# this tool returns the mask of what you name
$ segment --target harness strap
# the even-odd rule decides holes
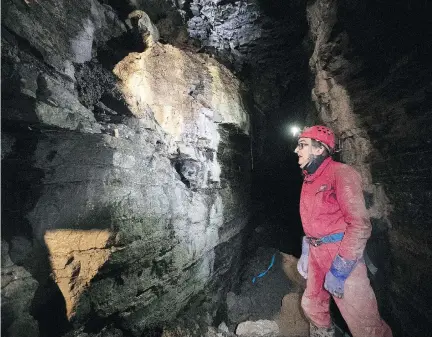
[[[339,233],[337,233],[322,237],[323,238],[306,237],[310,244],[316,247],[320,246],[322,244],[329,243],[338,242],[342,240],[344,236],[343,232]],[[359,258],[359,261],[365,263],[370,273],[374,276],[378,271],[378,269],[373,263],[368,255],[366,250],[364,250],[363,256]]]
[[[344,232],[339,232],[341,233],[336,233],[319,238],[311,237],[306,237],[310,245],[317,247],[321,245],[322,244],[338,242],[342,240],[344,236]]]

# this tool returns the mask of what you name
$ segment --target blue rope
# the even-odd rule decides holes
[[[266,270],[262,272],[252,279],[252,282],[254,285],[258,278],[261,278],[267,274],[274,264],[275,260],[275,258],[276,254],[273,254],[270,264]]]

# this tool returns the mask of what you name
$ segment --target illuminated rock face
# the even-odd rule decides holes
[[[206,290],[218,292],[211,284],[224,284],[220,279],[237,258],[240,248],[239,234],[248,220],[248,146],[246,130],[234,129],[246,140],[239,144],[231,144],[228,138],[231,132],[209,120],[205,126],[213,128],[212,133],[188,143],[188,151],[178,153],[178,147],[183,145],[165,132],[151,116],[129,119],[129,125],[117,125],[118,136],[91,134],[53,136],[39,142],[35,155],[36,164],[45,174],[41,196],[28,217],[38,238],[43,238],[48,248],[54,277],[65,298],[68,317],[77,321],[86,320],[91,306],[102,317],[118,315],[126,328],[138,333],[144,326],[170,319],[177,314],[192,297]],[[180,128],[194,127],[198,135],[207,131],[200,128],[204,125],[190,118],[179,123]],[[191,178],[177,168],[192,170],[184,166],[193,164],[195,170]],[[212,143],[207,147],[198,147],[199,141]],[[218,253],[218,245],[227,242],[222,253]],[[228,258],[220,261],[218,254],[228,254]],[[187,114],[191,111],[176,110],[176,114]],[[154,123],[152,130],[148,125],[149,121]]]
[[[75,65],[76,77],[97,89],[84,100],[78,94],[82,89],[73,78],[53,70],[29,53],[19,50],[12,39],[4,41],[6,68],[18,70],[7,96],[10,103],[4,117],[12,123],[30,123],[28,138],[11,143],[14,151],[5,151],[3,163],[8,169],[6,189],[12,197],[17,186],[24,186],[28,199],[25,208],[10,198],[10,222],[18,225],[7,229],[9,235],[15,235],[25,229],[34,239],[34,247],[45,246],[48,256],[37,255],[27,264],[43,284],[50,273],[63,298],[67,319],[77,326],[102,318],[118,322],[119,326],[139,336],[144,327],[171,320],[198,295],[214,306],[238,269],[242,239],[242,230],[248,221],[249,211],[250,156],[249,117],[243,104],[240,82],[223,66],[210,57],[182,51],[171,46],[156,44],[142,53],[131,53],[114,68],[118,81],[107,70],[93,64]],[[47,273],[38,270],[44,259],[50,264]],[[42,49],[47,48],[43,41],[36,40],[35,46]],[[102,98],[108,96],[118,102],[117,106]],[[32,130],[40,128],[44,131],[38,133]]]
[[[211,148],[215,146],[210,141],[214,132],[210,124],[205,122],[204,117],[214,123],[231,123],[247,134],[249,130],[249,117],[242,102],[239,80],[226,68],[206,54],[197,54],[179,49],[169,45],[158,44],[141,53],[131,53],[115,67],[114,72],[122,81],[120,86],[134,115],[141,117],[152,114],[164,131],[173,136],[175,141],[188,142],[187,136],[196,138],[190,140],[208,139],[208,142],[203,144]]]
[[[168,152],[177,159],[178,171],[188,186],[194,188],[206,188],[220,185],[220,176],[221,170],[217,155],[220,140],[219,125],[229,124],[239,129],[240,133],[248,136],[249,128],[249,118],[242,101],[240,83],[228,70],[206,55],[199,55],[183,51],[169,45],[158,44],[142,53],[131,53],[115,67],[114,72],[121,80],[120,87],[133,114],[151,125],[156,122],[169,136]]]

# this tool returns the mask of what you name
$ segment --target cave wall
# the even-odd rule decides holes
[[[372,238],[368,242],[367,251],[378,269],[376,275],[370,275],[383,316],[391,324],[396,336],[424,336],[429,334],[432,326],[431,297],[431,271],[428,267],[432,256],[430,246],[432,230],[429,202],[431,194],[431,151],[429,145],[431,141],[432,113],[432,69],[430,63],[431,50],[430,43],[431,34],[430,3],[411,3],[398,1],[388,5],[382,2],[364,1],[338,1],[319,0],[310,2],[307,10],[314,50],[310,59],[310,66],[315,76],[315,84],[312,94],[318,113],[318,119],[333,128],[339,137],[342,150],[340,154],[341,160],[356,167],[363,176],[365,198],[373,226]]]
[[[72,324],[76,329],[97,329],[109,322],[138,337],[146,327],[163,325],[176,317],[189,304],[197,299],[212,304],[207,309],[214,314],[220,299],[238,269],[243,229],[249,218],[250,160],[249,117],[243,102],[242,85],[228,69],[209,56],[154,42],[146,47],[134,41],[136,37],[111,6],[92,0],[83,0],[78,3],[51,1],[33,2],[7,1],[2,9],[2,236],[9,244],[11,259],[30,272],[29,285],[39,284],[32,306],[33,314],[38,319],[42,335],[58,335]],[[14,324],[17,315],[11,315],[1,324],[4,331]],[[51,325],[57,320],[63,324],[57,331]],[[49,310],[57,312],[49,317]]]
[[[253,219],[250,223],[250,227],[260,227],[257,240],[251,239],[249,243],[252,250],[256,249],[256,242],[278,248],[290,254],[299,254],[299,244],[302,231],[298,213],[298,201],[301,178],[293,151],[293,144],[295,140],[289,132],[290,125],[301,123],[313,106],[310,101],[310,75],[308,66],[306,5],[305,1],[265,0],[237,1],[194,0],[179,3],[180,10],[184,10],[187,21],[187,27],[190,37],[200,41],[203,49],[228,66],[245,83],[252,123],[251,128],[253,169],[252,174]]]

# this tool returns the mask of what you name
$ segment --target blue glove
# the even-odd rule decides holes
[[[329,271],[327,273],[325,277],[324,287],[329,293],[338,298],[342,298],[344,293],[344,285],[346,280],[349,276],[357,264],[357,260],[347,260],[343,258],[339,255],[337,255],[334,260]]]
[[[306,236],[304,236],[302,242],[302,254],[297,264],[297,269],[303,278],[307,279],[308,267],[308,261],[309,247],[309,243],[306,238]]]

